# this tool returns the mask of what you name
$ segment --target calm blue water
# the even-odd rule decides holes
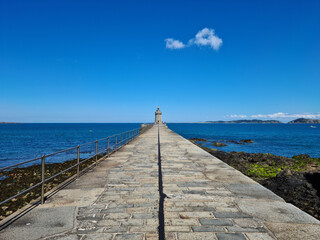
[[[206,146],[229,152],[230,151],[238,151],[270,153],[290,157],[294,155],[306,153],[313,157],[320,157],[320,124],[313,124],[317,128],[310,128],[310,124],[205,124],[179,124],[170,123],[168,127],[186,138],[191,138],[195,137],[208,139],[211,142],[203,144]],[[114,134],[140,127],[139,123],[111,123],[109,124],[0,124],[0,167],[6,166],[54,152],[79,145]],[[76,150],[63,154],[59,155],[58,158],[48,158],[47,162],[53,162],[69,160],[76,157]],[[251,139],[255,142],[252,144],[240,145],[228,142],[228,140],[234,140],[238,141],[242,139]],[[91,145],[86,148],[81,148],[81,156],[85,157],[94,152],[94,145]],[[229,146],[223,147],[215,147],[210,144],[215,141],[223,141]],[[106,148],[106,142],[102,142],[99,146],[99,150]]]
[[[311,124],[185,124],[172,123],[167,126],[172,130],[189,139],[195,137],[208,139],[211,142],[202,145],[212,148],[215,148],[226,152],[235,151],[243,151],[253,153],[270,153],[278,155],[292,157],[293,155],[304,154],[308,154],[313,157],[320,157],[320,124],[312,124],[315,128],[310,128]],[[254,143],[242,145],[226,142],[230,140],[238,141],[242,139],[252,139]],[[211,143],[217,141],[224,141],[228,145],[224,147],[216,147],[211,145]]]
[[[3,167],[48,154],[100,139],[118,133],[141,127],[139,123],[110,123],[106,124],[94,123],[87,123],[85,124],[0,124],[0,167]],[[52,157],[47,159],[47,162],[56,162],[70,160],[76,157],[76,149],[65,154],[61,154],[56,158]],[[81,149],[81,156],[86,157],[95,150],[95,145],[93,144]],[[106,148],[107,141],[99,143],[99,150]],[[114,141],[112,138],[110,144]]]

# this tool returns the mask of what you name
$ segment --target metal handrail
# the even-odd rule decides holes
[[[43,157],[39,157],[34,159],[29,160],[16,164],[1,168],[0,171],[2,171],[6,169],[11,168],[24,164],[32,162],[38,160],[39,160]]]
[[[7,169],[16,167],[20,165],[32,162],[41,159],[41,181],[30,187],[1,202],[0,201],[0,205],[1,205],[41,185],[41,204],[43,204],[45,196],[45,188],[44,190],[45,183],[67,171],[77,166],[77,171],[75,175],[79,178],[80,170],[79,165],[95,157],[96,165],[98,161],[98,154],[99,156],[105,152],[107,155],[102,156],[99,160],[106,156],[107,157],[121,147],[129,142],[141,133],[141,129],[137,128],[128,131],[113,135],[91,142],[80,145],[53,153],[49,154],[33,159],[9,166],[1,168],[0,171],[6,170]],[[48,157],[68,151],[72,150],[77,148],[77,163],[66,169],[48,178],[45,178],[45,159]],[[80,147],[81,147],[95,143],[95,154],[86,158],[80,162]],[[103,140],[107,140],[107,148],[104,148],[102,151],[98,152],[98,142]],[[110,145],[110,138],[114,137],[115,141],[113,145]],[[117,142],[117,136],[121,136],[121,140]],[[81,172],[85,170],[84,168]]]

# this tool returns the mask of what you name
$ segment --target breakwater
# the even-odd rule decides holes
[[[155,126],[139,136],[129,144],[125,146],[82,177],[83,181],[76,181],[51,198],[44,204],[19,219],[1,232],[0,236],[5,239],[26,237],[30,239],[46,238],[57,239],[89,238],[104,239],[159,239],[160,215],[160,177],[163,187],[163,198],[164,234],[163,239],[239,239],[243,240],[268,239],[320,239],[320,222],[306,213],[286,202],[281,198],[241,173],[174,132],[162,125]],[[159,148],[161,156],[159,165]],[[161,167],[161,176],[158,168]]]

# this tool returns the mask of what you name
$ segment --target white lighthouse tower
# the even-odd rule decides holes
[[[157,107],[157,109],[155,113],[155,124],[162,124],[162,114],[159,107]]]

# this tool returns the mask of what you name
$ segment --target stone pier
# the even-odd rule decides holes
[[[0,239],[82,239],[137,239],[154,240],[159,239],[159,233],[164,233],[163,238],[175,240],[194,239],[238,240],[266,240],[277,239],[282,240],[293,239],[316,240],[320,239],[320,222],[306,213],[300,210],[236,170],[219,160],[184,138],[168,129],[165,125],[156,125],[102,162],[92,170],[47,200],[44,205],[36,207],[9,226],[0,232]],[[161,199],[159,189],[164,192]]]

